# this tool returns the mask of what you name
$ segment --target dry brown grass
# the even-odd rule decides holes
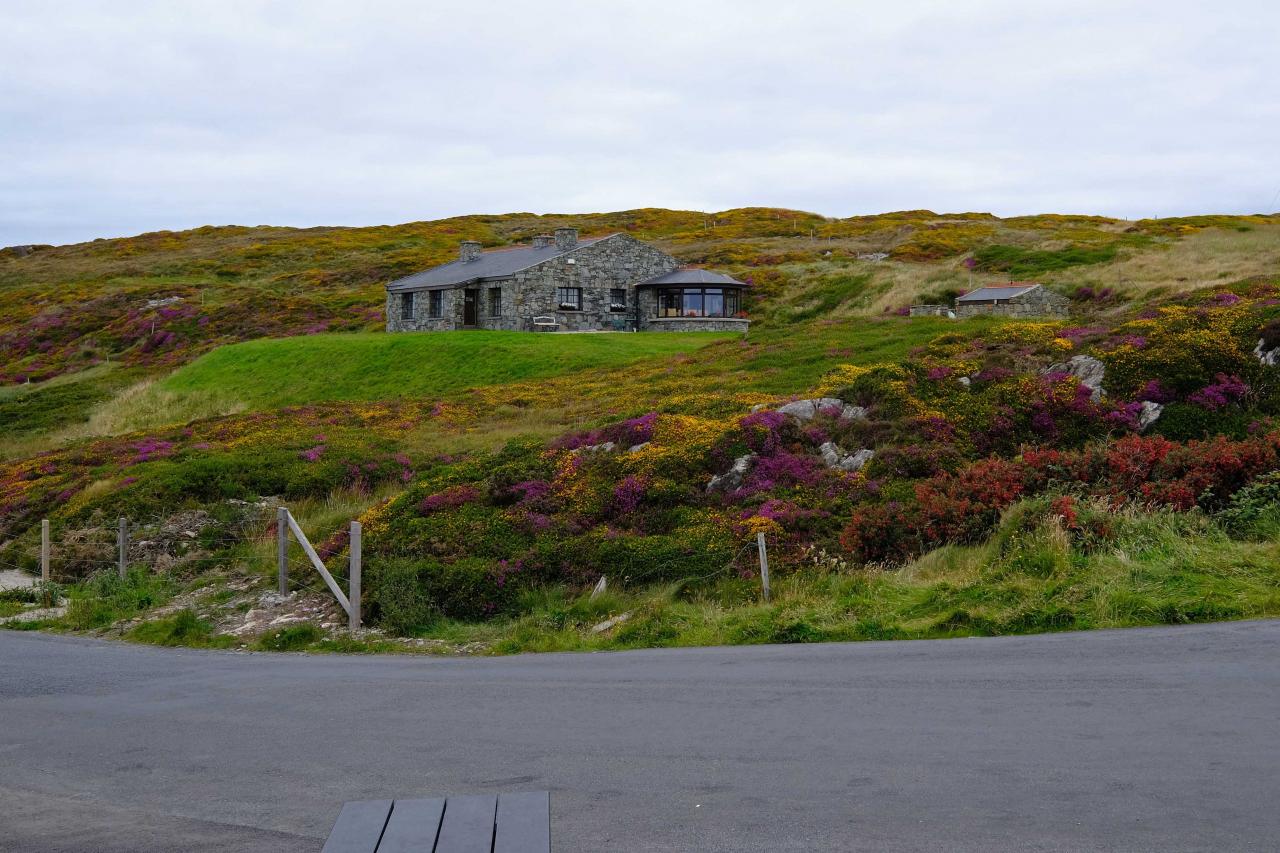
[[[1255,277],[1280,274],[1280,225],[1260,225],[1247,232],[1223,229],[1206,229],[1173,242],[1163,243],[1138,251],[1127,251],[1113,263],[1072,269],[1053,275],[1052,283],[1070,287],[1084,284],[1117,287],[1127,298],[1136,299],[1158,295],[1171,295]]]
[[[1084,284],[1099,289],[1107,286],[1119,292],[1125,305],[1155,297],[1176,295],[1238,281],[1280,274],[1280,225],[1258,225],[1247,231],[1217,228],[1200,231],[1177,240],[1166,239],[1144,247],[1122,249],[1116,261],[1072,268],[1035,277],[1039,281],[1067,293]],[[784,266],[794,285],[782,298],[782,303],[800,308],[817,300],[831,276],[869,274],[872,280],[861,296],[847,301],[829,313],[831,317],[876,316],[915,302],[923,295],[952,287],[965,290],[1008,280],[997,273],[972,273],[963,266],[963,256],[926,263],[890,261],[873,262],[840,260]],[[1060,239],[1029,240],[1026,233],[1010,230],[999,235],[998,242],[1052,250],[1067,245]]]

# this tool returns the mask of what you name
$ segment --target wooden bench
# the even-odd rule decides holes
[[[548,331],[553,332],[558,329],[558,322],[554,316],[546,315],[533,316],[531,323],[533,331]]]
[[[549,793],[545,791],[426,799],[355,801],[344,805],[321,853],[550,853]]]

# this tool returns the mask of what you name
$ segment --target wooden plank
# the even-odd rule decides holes
[[[496,795],[473,795],[448,798],[436,847],[435,853],[491,853],[492,849],[497,799]]]
[[[443,798],[433,799],[418,799],[396,800],[376,853],[430,853],[434,850],[446,802]]]
[[[493,853],[550,853],[550,827],[549,792],[542,791],[500,794],[496,814],[496,826]]]
[[[392,809],[392,800],[376,800],[372,801],[357,801],[345,803],[323,848],[322,853],[375,853],[382,833]]]
[[[333,594],[344,611],[350,615],[351,611],[351,606],[349,601],[316,553],[306,536],[292,515],[288,512],[287,517],[289,526],[300,545]]]

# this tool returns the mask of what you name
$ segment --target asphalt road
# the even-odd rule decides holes
[[[317,851],[343,800],[530,789],[551,789],[555,851],[1276,850],[1280,839],[1280,621],[978,640],[675,650],[479,659],[273,655],[164,650],[0,630],[0,849],[25,851]]]

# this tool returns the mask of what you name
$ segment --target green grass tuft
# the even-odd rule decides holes
[[[301,650],[321,642],[325,636],[323,631],[314,625],[307,623],[302,623],[273,630],[261,636],[255,645],[259,650],[280,652]]]
[[[235,638],[228,636],[215,636],[211,624],[199,618],[197,614],[190,609],[184,609],[167,618],[145,622],[131,630],[126,636],[130,641],[168,646],[213,647],[225,647],[235,644]]]

